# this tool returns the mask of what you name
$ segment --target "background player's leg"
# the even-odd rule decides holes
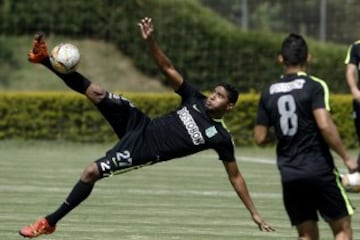
[[[354,100],[353,103],[354,117],[354,121],[355,129],[357,134],[359,145],[360,143],[360,103]],[[360,153],[359,153],[357,161],[358,161],[358,164],[360,164]],[[360,170],[360,165],[358,170],[359,172]]]
[[[301,240],[318,240],[319,238],[319,232],[317,222],[312,220],[308,220],[296,226],[298,234],[298,239]]]
[[[340,219],[329,223],[330,226],[333,232],[334,238],[336,240],[351,240],[352,238],[351,218],[350,216],[346,216],[346,217]]]

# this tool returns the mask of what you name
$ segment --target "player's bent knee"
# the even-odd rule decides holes
[[[98,85],[92,83],[92,84],[87,88],[85,93],[87,97],[91,102],[95,103],[95,104],[100,102],[106,95],[106,90],[101,87]]]
[[[99,178],[99,173],[98,168],[96,164],[97,163],[91,163],[83,172],[81,178],[82,181],[88,183],[95,183]]]

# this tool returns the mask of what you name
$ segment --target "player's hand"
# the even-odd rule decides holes
[[[259,214],[253,214],[252,217],[253,221],[258,225],[259,229],[259,230],[268,232],[272,232],[276,230],[270,225],[266,222],[265,221]]]
[[[138,24],[138,25],[140,28],[143,39],[145,40],[149,38],[154,30],[154,25],[153,27],[152,19],[148,17],[144,17]]]
[[[347,157],[347,159],[344,159],[344,163],[348,169],[349,172],[352,173],[357,171],[359,166],[358,167],[358,163],[351,157]]]
[[[360,90],[356,88],[357,89],[355,89],[351,91],[352,93],[353,98],[359,105],[360,103]]]

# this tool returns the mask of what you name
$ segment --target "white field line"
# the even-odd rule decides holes
[[[121,190],[124,192],[135,195],[144,195],[148,196],[152,195],[157,196],[164,196],[168,195],[175,196],[192,196],[225,197],[233,197],[235,193],[231,190],[227,191],[212,191],[190,190],[178,190],[160,189],[156,190],[152,189],[151,190],[139,188],[133,189]],[[2,185],[4,186],[0,186],[0,193],[34,193],[32,192],[41,193],[63,193],[65,194],[69,192],[69,188],[48,187],[28,186],[6,186]],[[254,197],[260,199],[278,199],[282,196],[280,192],[278,193],[270,193],[254,192],[254,191],[250,193]],[[105,194],[103,195],[113,194],[113,190],[105,190],[97,187],[96,192],[99,194]],[[360,196],[354,193],[350,193],[350,198],[354,200],[360,200]]]
[[[238,162],[258,163],[264,164],[268,164],[275,165],[276,163],[276,159],[274,158],[266,158],[252,157],[240,155],[237,155],[235,156]],[[217,158],[217,155],[215,154],[200,154],[195,157],[198,158],[204,159],[204,158],[208,159],[212,159]]]
[[[236,156],[238,162],[239,161],[244,162],[255,163],[268,164],[275,165],[276,163],[276,159],[259,158],[243,156]]]
[[[157,189],[159,190],[149,189],[151,190],[138,188],[136,189],[131,189],[123,190],[130,194],[145,195],[158,195],[187,196],[223,196],[221,197],[228,196],[233,197],[235,193],[231,190],[227,191],[212,191],[190,190],[181,190]],[[18,186],[0,185],[0,192],[37,192],[50,193],[48,192],[69,193],[69,188],[31,186],[27,185],[22,186]],[[275,160],[273,159],[260,158],[243,156],[237,156],[238,161],[253,163],[268,164],[276,164]],[[257,198],[270,199],[277,199],[281,197],[281,193],[270,193],[252,192],[251,195]],[[96,191],[102,194],[110,194],[114,192],[111,190],[106,190],[97,188]],[[210,158],[215,156],[212,154],[203,154],[196,157],[198,158]],[[351,199],[360,199],[360,195],[351,194]]]
[[[164,196],[168,195],[175,196],[200,196],[219,197],[217,196],[226,197],[232,197],[236,194],[231,190],[227,191],[212,191],[190,190],[182,190],[160,189],[152,189],[138,188],[136,189],[125,189],[120,191],[127,193],[135,195],[142,195],[151,196],[149,195],[158,196]],[[40,193],[67,193],[71,190],[68,188],[51,187],[29,186],[4,186],[0,186],[0,193],[31,193],[35,192]],[[277,199],[281,197],[280,193],[269,193],[251,192],[252,196],[259,198],[272,199]],[[99,194],[103,194],[105,195],[112,194],[115,192],[112,190],[105,190],[97,187],[96,192]]]

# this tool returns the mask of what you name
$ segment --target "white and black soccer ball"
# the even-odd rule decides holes
[[[359,193],[360,191],[360,173],[358,172],[354,172],[356,173],[352,173],[344,174],[342,177],[342,183],[346,190],[349,192]]]
[[[63,74],[67,74],[76,70],[80,61],[80,53],[78,48],[74,45],[70,43],[61,43],[59,44],[53,48],[50,54],[50,61],[54,69],[58,72]]]

